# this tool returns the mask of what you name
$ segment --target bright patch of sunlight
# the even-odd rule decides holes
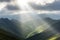
[[[59,36],[60,38],[60,34],[57,34],[48,39],[49,40],[56,40]]]
[[[40,33],[44,31],[45,30],[46,30],[43,26],[39,26],[41,27],[38,27],[32,32],[28,34],[26,38],[30,37],[36,34],[33,33],[37,32],[35,33]]]

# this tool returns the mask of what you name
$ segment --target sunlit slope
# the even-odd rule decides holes
[[[58,40],[56,39],[60,40],[57,38],[60,38],[60,34],[56,34],[51,37],[47,39],[50,40]]]

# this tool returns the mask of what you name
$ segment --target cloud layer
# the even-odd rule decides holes
[[[55,1],[54,3],[43,5],[45,6],[40,5],[37,5],[33,3],[29,4],[36,10],[60,10],[60,1]]]
[[[19,7],[15,5],[7,5],[6,8],[7,9],[11,11],[18,10],[19,10]]]
[[[13,0],[11,0],[0,0],[0,2],[9,2]]]

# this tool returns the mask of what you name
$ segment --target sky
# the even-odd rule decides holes
[[[20,14],[24,14],[22,15],[32,12],[36,12],[38,14],[50,14],[49,17],[53,18],[58,19],[60,18],[60,0],[32,0],[34,1],[30,0],[0,0],[0,16],[15,15],[18,14],[19,15]],[[31,12],[31,10],[32,10],[32,11]],[[52,15],[52,16],[51,17],[51,15]],[[59,18],[57,18],[57,17],[58,17]]]

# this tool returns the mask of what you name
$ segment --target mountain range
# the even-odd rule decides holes
[[[36,23],[35,25],[38,27],[40,25],[41,26],[41,24],[37,24],[38,22],[41,23],[39,20],[38,21],[36,20],[36,22],[34,20],[32,22],[31,21],[25,22],[23,25],[25,27],[23,32],[22,32],[23,29],[20,28],[21,26],[18,25],[21,25],[19,21],[14,19],[9,19],[9,18],[0,18],[0,29],[4,30],[5,32],[7,32],[9,35],[14,34],[15,36],[20,37],[26,40],[46,40],[54,35],[57,34],[57,33],[60,34],[60,20],[55,20],[55,19],[50,18],[45,15],[45,16],[43,15],[43,17],[39,15],[37,15],[40,16],[39,18],[42,17],[42,18],[45,22],[48,23],[51,27],[55,29],[53,31],[52,30],[49,30],[50,28],[49,28],[43,31],[42,33],[37,33],[35,32],[33,33],[34,35],[27,38],[25,38],[27,36],[27,34],[29,34],[30,32],[34,31],[35,28],[34,27],[31,23]],[[54,31],[56,31],[56,33],[53,33]],[[25,29],[28,29],[28,30],[25,30]],[[0,33],[1,33],[1,30],[0,30]],[[31,28],[28,27],[31,27]],[[28,26],[26,27],[26,26]],[[24,32],[26,32],[24,33]],[[25,34],[23,35],[23,34]],[[37,25],[36,24],[37,24]],[[31,26],[32,26],[32,27]],[[32,28],[33,27],[33,28]],[[32,29],[31,29],[32,28]],[[9,33],[10,33],[10,34]],[[0,34],[1,35],[1,34]],[[1,36],[0,36],[1,37]],[[24,37],[23,37],[24,36]]]

